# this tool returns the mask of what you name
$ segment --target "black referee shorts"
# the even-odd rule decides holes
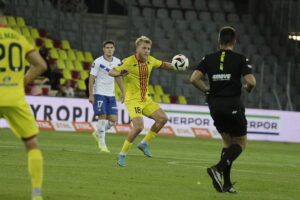
[[[208,99],[208,103],[211,115],[214,121],[215,126],[219,132],[220,133],[225,133],[230,135],[233,137],[238,137],[243,136],[247,134],[247,121],[245,115],[245,108],[239,97],[209,97]]]

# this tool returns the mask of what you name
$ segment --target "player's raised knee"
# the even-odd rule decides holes
[[[165,115],[163,116],[161,116],[157,118],[156,122],[157,122],[164,125],[165,124],[167,123],[168,119],[169,118]]]

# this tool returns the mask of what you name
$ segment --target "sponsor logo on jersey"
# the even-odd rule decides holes
[[[102,64],[101,63],[99,67],[103,69],[108,72],[110,71],[110,69],[104,65]]]
[[[231,78],[231,74],[215,74],[212,76],[212,80],[215,81],[229,81]]]
[[[4,84],[0,84],[1,87],[14,87],[20,85],[18,83],[14,83],[8,84],[2,83]]]
[[[11,77],[10,76],[6,76],[1,80],[6,83],[7,82],[11,81]]]

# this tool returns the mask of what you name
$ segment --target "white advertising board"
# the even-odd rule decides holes
[[[300,112],[293,112],[270,110],[250,109],[246,109],[246,113],[248,122],[248,138],[252,140],[263,140],[289,142],[300,142],[300,116]],[[66,124],[57,122],[92,122],[96,121],[93,111],[92,106],[87,99],[48,97],[41,97],[27,96],[26,98],[32,110],[34,115],[37,120],[43,120],[55,122],[54,126],[63,131],[66,127]],[[170,132],[174,131],[174,134],[170,133],[169,135],[174,135],[188,137],[205,137],[218,138],[220,137],[215,128],[207,106],[184,105],[168,104],[159,104],[165,111],[169,118],[165,131]],[[118,102],[118,124],[129,124],[130,120],[124,105]],[[145,117],[145,128],[142,134],[145,134],[150,128],[154,121]],[[0,120],[0,127],[8,127],[4,120]]]

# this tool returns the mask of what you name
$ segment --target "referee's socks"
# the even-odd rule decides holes
[[[233,144],[228,148],[227,148],[218,164],[217,163],[216,167],[219,172],[224,172],[225,169],[232,164],[233,161],[241,154],[242,150],[241,146],[237,144]]]

